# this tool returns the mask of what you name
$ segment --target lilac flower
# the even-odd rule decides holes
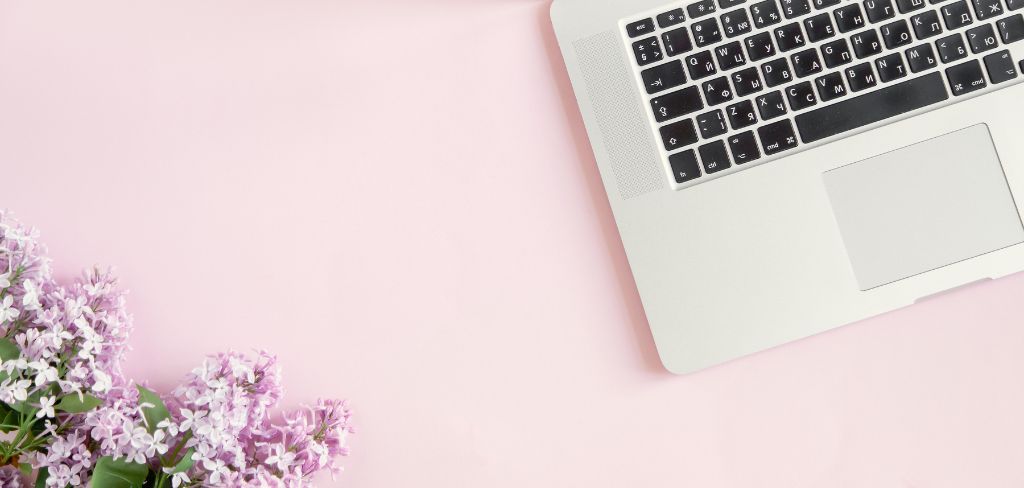
[[[29,486],[24,481],[19,470],[13,466],[4,466],[0,468],[0,487],[9,488],[21,488]]]

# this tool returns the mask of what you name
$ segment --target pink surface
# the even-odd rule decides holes
[[[138,323],[130,371],[159,385],[170,386],[207,353],[230,348],[270,348],[281,355],[290,405],[325,395],[351,398],[359,428],[343,479],[322,486],[379,487],[1009,487],[1024,484],[1024,395],[1020,386],[1024,362],[1024,275],[974,286],[898,312],[684,378],[671,376],[660,368],[546,17],[547,2],[513,1],[95,1],[3,2],[0,11],[0,204],[40,227],[63,276],[96,262],[118,265]]]

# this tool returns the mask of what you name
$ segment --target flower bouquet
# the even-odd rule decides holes
[[[0,488],[33,486],[147,487],[237,486],[284,487],[312,486],[311,476],[322,471],[339,472],[338,457],[346,455],[350,413],[346,403],[329,399],[273,419],[272,411],[282,396],[279,371],[274,356],[261,352],[251,357],[233,352],[211,356],[168,395],[163,396],[125,377],[122,368],[133,323],[125,307],[125,296],[110,273],[93,269],[71,285],[59,285],[51,276],[50,264],[38,242],[35,232],[0,214]]]

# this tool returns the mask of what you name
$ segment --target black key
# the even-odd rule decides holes
[[[787,19],[791,19],[803,15],[810,13],[811,9],[810,4],[807,0],[780,0],[783,12]]]
[[[812,2],[817,9],[824,9],[832,6],[837,5],[842,1],[840,0],[813,0]]]
[[[675,154],[669,156],[669,161],[674,176],[677,183],[681,184],[701,176],[699,165],[695,151],[691,150],[687,150],[682,152]]]
[[[923,44],[909,49],[905,53],[909,63],[912,72],[917,73],[935,67],[938,63],[931,45],[929,44]]]
[[[829,101],[846,95],[847,91],[843,82],[842,74],[833,72],[815,79],[815,83],[819,97],[823,101]]]
[[[681,90],[658,97],[651,100],[651,105],[657,122],[662,122],[694,112],[703,108],[704,106],[699,93],[699,88],[695,86],[690,86]]]
[[[669,151],[677,149],[696,143],[698,140],[696,129],[691,119],[686,119],[681,121],[670,124],[660,128],[660,132],[665,149]]]
[[[807,81],[789,87],[786,91],[790,106],[793,111],[799,111],[814,105],[818,103],[811,82]]]
[[[963,58],[967,56],[967,50],[962,37],[959,33],[939,39],[935,44],[938,50],[939,58],[945,63],[949,63]]]
[[[714,50],[721,70],[726,71],[745,64],[745,59],[742,47],[739,41],[734,41],[729,43],[719,46]]]
[[[707,81],[702,84],[702,91],[704,92],[708,105],[716,105],[727,102],[734,97],[727,78],[723,76]]]
[[[731,165],[725,145],[722,141],[716,141],[700,146],[698,149],[705,173],[710,174],[727,169],[732,166]]]
[[[974,9],[978,20],[984,20],[1002,15],[1004,11],[1001,4],[1001,0],[973,0]]]
[[[875,62],[880,81],[885,82],[889,82],[903,77],[907,75],[906,69],[901,56],[898,52],[878,58]]]
[[[696,116],[696,123],[702,139],[709,139],[721,135],[728,131],[725,118],[721,110],[714,110]]]
[[[795,121],[804,143],[810,143],[912,111],[947,99],[948,95],[940,72],[934,72],[927,75],[915,78],[804,113],[796,116]]]
[[[856,92],[875,86],[877,82],[870,63],[863,63],[847,68],[845,71],[847,81],[850,87],[851,91]]]
[[[952,30],[971,24],[972,20],[966,0],[961,0],[954,3],[944,5],[941,9],[947,29]]]
[[[1011,11],[1019,9],[1024,8],[1024,0],[1006,0],[1007,9]]]
[[[897,20],[897,21],[883,25],[880,29],[883,41],[888,49],[892,49],[910,44],[912,41],[910,29],[909,25],[903,20]]]
[[[728,38],[734,37],[748,33],[752,30],[752,25],[745,9],[740,9],[721,15],[720,18],[724,32]]]
[[[845,39],[841,38],[821,46],[821,50],[825,64],[829,68],[833,68],[851,62],[853,58]]]
[[[1024,15],[1018,14],[997,22],[1002,40],[1007,44],[1015,42],[1024,39]]]
[[[749,37],[744,40],[748,56],[751,61],[758,61],[774,55],[775,49],[770,34],[766,32],[762,32]]]
[[[891,0],[865,0],[864,5],[865,11],[870,22],[875,23],[894,17],[896,12]]]
[[[993,84],[1001,83],[1015,79],[1017,76],[1017,69],[1008,50],[1007,50],[985,56],[984,61],[989,77]]]
[[[943,31],[937,12],[933,10],[929,10],[920,14],[911,17],[911,21],[917,38],[923,40],[941,34]]]
[[[711,14],[716,12],[717,8],[714,0],[701,0],[701,1],[691,4],[686,7],[686,11],[690,18],[695,18]]]
[[[754,24],[757,28],[762,28],[773,25],[781,21],[782,19],[777,7],[776,0],[767,0],[754,4],[750,7],[751,17]]]
[[[687,29],[683,27],[662,34],[662,38],[667,56],[675,56],[689,51],[693,49],[692,43]]]
[[[835,30],[833,27],[829,13],[823,13],[804,20],[804,27],[807,33],[807,39],[811,42],[816,42],[831,37],[835,35]]]
[[[740,5],[746,1],[744,0],[718,0],[718,4],[720,9],[724,10]]]
[[[967,36],[971,49],[973,53],[978,53],[990,50],[998,47],[998,43],[996,35],[992,25],[988,24],[984,24],[966,31]]]
[[[816,49],[811,48],[792,55],[791,58],[795,74],[799,77],[805,77],[822,71],[822,65]]]
[[[768,120],[786,114],[787,112],[781,91],[773,91],[755,98],[755,105],[757,106],[759,114],[762,120]]]
[[[785,58],[779,58],[764,64],[761,68],[766,83],[768,87],[772,87],[787,83],[793,79],[793,75]]]
[[[752,125],[756,123],[757,119],[753,105],[750,100],[745,100],[726,107],[726,112],[730,125],[734,129],[738,129]]]
[[[663,13],[657,16],[658,25],[662,28],[667,28],[682,23],[685,19],[685,15],[682,8],[679,8]]]
[[[838,29],[842,33],[846,33],[863,27],[865,23],[862,12],[858,4],[851,4],[835,10],[834,15]]]
[[[743,97],[755,93],[763,89],[763,85],[761,81],[756,66],[734,72],[730,77],[736,92],[736,96]]]
[[[647,93],[652,94],[660,92],[684,84],[687,80],[683,66],[680,60],[676,60],[643,71],[641,73]]]
[[[920,9],[924,8],[926,4],[924,0],[896,0],[897,7],[901,13],[908,13]]]
[[[737,165],[740,165],[760,158],[760,151],[757,145],[757,142],[752,131],[747,131],[733,136],[728,139],[729,147],[732,154],[733,158]]]
[[[632,46],[637,62],[641,67],[661,60],[663,56],[657,37],[651,37],[635,42]]]
[[[719,42],[722,39],[716,18],[709,18],[692,24],[693,37],[697,47],[702,47]]]
[[[631,23],[626,26],[627,33],[631,39],[654,31],[655,29],[654,22],[649,18],[643,20]]]
[[[971,60],[964,63],[947,68],[946,73],[950,86],[952,92],[954,96],[960,96],[966,94],[985,88],[987,84],[983,75],[982,69],[978,60]]]
[[[882,48],[877,32],[872,29],[855,34],[849,39],[858,58],[862,59],[880,53]]]
[[[799,23],[793,23],[779,27],[774,30],[774,34],[779,47],[780,51],[784,52],[798,48],[805,44],[805,40],[801,31]]]
[[[692,79],[697,80],[715,74],[717,71],[714,64],[712,56],[710,51],[702,51],[686,57],[685,61]]]
[[[788,120],[784,120],[761,127],[757,130],[764,150],[764,154],[770,155],[794,148],[798,145],[797,139],[793,129],[792,123]]]

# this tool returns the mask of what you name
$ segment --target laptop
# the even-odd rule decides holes
[[[999,278],[1024,269],[1024,229],[1020,215],[1024,173],[1024,0],[553,0],[551,18],[612,209],[661,360],[669,371],[686,374],[912,304],[971,283]]]

